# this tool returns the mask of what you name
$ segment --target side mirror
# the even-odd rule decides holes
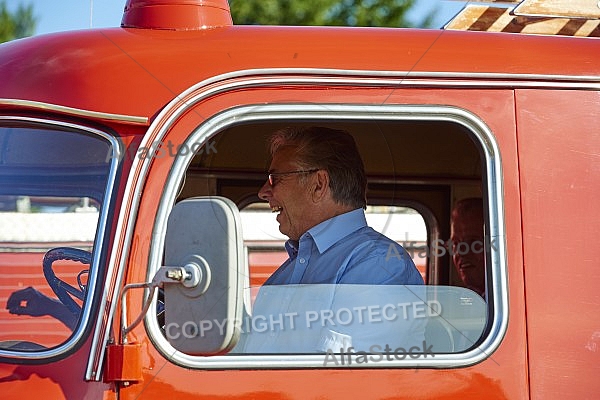
[[[189,198],[174,205],[168,221],[165,244],[165,267],[161,268],[167,279],[161,278],[164,290],[165,316],[165,331],[167,339],[174,348],[188,355],[214,355],[224,353],[234,347],[239,338],[243,307],[243,281],[247,273],[244,252],[239,211],[236,205],[228,199],[220,197]]]

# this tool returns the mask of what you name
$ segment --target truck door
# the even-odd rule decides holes
[[[167,221],[176,203],[195,197],[220,196],[240,207],[257,201],[256,193],[266,180],[269,161],[266,139],[278,128],[293,125],[321,125],[349,130],[358,144],[367,169],[371,204],[395,205],[410,204],[431,210],[439,230],[429,224],[426,253],[431,258],[429,284],[418,288],[396,287],[309,287],[293,292],[286,287],[269,288],[269,306],[278,306],[277,311],[259,315],[252,301],[246,257],[234,273],[242,274],[244,306],[242,321],[191,320],[187,330],[166,326],[160,316],[162,300],[158,291],[143,322],[129,333],[128,340],[141,346],[142,380],[121,385],[120,396],[125,399],[173,396],[184,399],[207,398],[358,398],[524,398],[528,397],[518,172],[513,91],[488,87],[483,80],[466,89],[437,82],[436,88],[394,76],[382,78],[366,72],[359,77],[299,72],[292,76],[266,71],[249,76],[241,75],[198,85],[173,101],[153,122],[133,166],[140,172],[133,183],[133,195],[140,202],[126,222],[131,225],[129,251],[120,262],[128,267],[123,283],[148,282],[163,264]],[[484,199],[485,219],[486,292],[481,296],[463,287],[451,271],[448,213],[453,200],[478,194]],[[231,326],[237,333],[233,345],[217,354],[176,350],[169,337],[187,335],[201,343],[203,332]],[[142,312],[145,292],[129,292],[124,323],[131,324]],[[344,329],[360,320],[351,330],[362,351],[349,352],[344,340]],[[249,335],[259,334],[262,343],[248,351],[238,346]],[[312,341],[321,339],[324,328],[328,339],[317,348]],[[284,305],[294,307],[292,316],[282,312]],[[198,230],[213,230],[219,227],[198,224]],[[338,292],[337,303],[331,301],[332,290]],[[111,315],[118,326],[120,315]]]

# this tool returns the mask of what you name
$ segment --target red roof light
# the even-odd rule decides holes
[[[128,0],[125,7],[121,27],[130,28],[181,30],[198,30],[232,25],[232,18],[227,0]]]

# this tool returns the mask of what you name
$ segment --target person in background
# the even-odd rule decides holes
[[[459,275],[466,287],[474,291],[485,298],[486,284],[485,259],[484,223],[483,202],[482,198],[467,198],[461,200],[456,203],[451,213],[451,234],[452,256],[455,267]]]

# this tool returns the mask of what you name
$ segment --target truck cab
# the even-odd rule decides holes
[[[467,7],[457,20],[440,30],[387,28],[240,26],[233,24],[227,1],[127,0],[121,27],[42,35],[0,45],[0,354],[0,386],[4,399],[30,397],[105,399],[164,398],[418,398],[505,399],[592,398],[600,389],[600,301],[596,282],[600,276],[594,238],[600,236],[598,201],[600,182],[600,45],[596,17],[526,14],[529,0],[497,10]],[[357,143],[367,173],[367,219],[370,225],[403,246],[421,272],[425,285],[264,285],[265,280],[288,257],[273,212],[257,194],[269,175],[268,137],[284,127],[320,126],[348,131]],[[451,212],[458,200],[480,198],[484,216],[481,241],[451,242]],[[484,256],[485,289],[479,293],[466,286],[453,262],[454,253],[476,251]],[[577,30],[546,31],[548,25],[573,22],[583,21]],[[473,32],[483,26],[498,28],[501,17],[510,19],[503,32]],[[402,256],[391,246],[388,258]]]

